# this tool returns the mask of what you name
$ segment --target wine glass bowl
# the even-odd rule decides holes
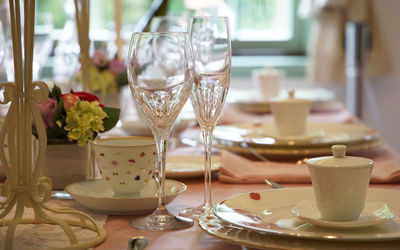
[[[177,117],[189,96],[193,81],[193,60],[191,47],[188,35],[184,32],[140,32],[133,34],[130,44],[128,58],[128,71],[129,83],[133,97],[147,121],[155,139],[157,148],[157,164],[154,173],[154,177],[157,183],[158,187],[159,206],[153,214],[143,218],[136,218],[131,221],[131,225],[136,228],[147,230],[159,230],[157,231],[180,229],[193,225],[193,221],[189,219],[183,218],[170,214],[167,209],[164,197],[165,179],[165,161],[167,142],[174,123]]]
[[[188,217],[195,217],[209,213],[213,206],[211,198],[211,159],[212,137],[214,129],[220,117],[229,87],[230,82],[231,60],[231,46],[229,25],[229,21],[227,17],[191,17],[189,20],[189,33],[193,49],[195,80],[191,90],[190,99],[202,132],[205,150],[205,176],[204,180],[205,184],[204,197],[204,201],[202,205],[196,208],[188,208],[180,211],[180,215]]]

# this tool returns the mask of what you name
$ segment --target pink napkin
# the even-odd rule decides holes
[[[311,181],[307,166],[303,164],[298,165],[294,163],[270,162],[252,161],[245,158],[223,150],[221,150],[220,153],[220,164],[221,162],[219,179],[221,182],[232,183],[262,183],[265,178],[280,183],[311,183]],[[400,162],[398,156],[394,152],[389,149],[387,149],[371,158],[374,162],[370,183],[393,183],[400,182]]]
[[[241,122],[251,122],[255,121],[264,122],[273,122],[273,118],[272,114],[260,114],[262,115],[242,111],[233,107],[228,106],[224,108],[224,111],[218,123],[223,125]],[[309,114],[308,121],[311,122],[322,122],[345,123],[351,123],[356,121],[353,115],[345,109],[341,109],[341,110],[329,112],[313,112]]]

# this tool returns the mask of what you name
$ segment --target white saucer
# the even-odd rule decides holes
[[[380,202],[366,202],[365,207],[363,211],[360,216],[359,220],[355,221],[338,222],[334,221],[326,221],[321,219],[320,213],[316,205],[315,201],[303,200],[296,204],[296,206],[292,209],[292,213],[300,219],[308,223],[322,227],[337,229],[356,229],[365,228],[382,224],[387,222],[396,217],[390,210],[386,203]]]
[[[140,120],[132,120],[122,119],[121,122],[122,123],[122,127],[125,131],[131,135],[142,136],[148,136],[152,137],[152,133],[151,130],[147,124],[147,123],[144,122]]]
[[[157,189],[156,184],[154,180],[150,181],[143,189],[139,195],[135,195],[120,197],[116,197],[114,193],[104,180],[96,180],[92,181],[84,181],[71,184],[66,187],[65,191],[71,195],[73,199],[83,206],[103,214],[126,215],[132,215],[150,213],[157,207],[158,199],[156,195]],[[168,203],[174,200],[176,196],[186,190],[186,184],[172,180],[166,180],[165,184],[166,202]]]
[[[204,176],[204,156],[200,155],[168,155],[166,165],[166,176],[169,178],[186,178],[199,177]],[[218,170],[220,166],[219,157],[213,155],[212,157],[211,172],[219,171]]]

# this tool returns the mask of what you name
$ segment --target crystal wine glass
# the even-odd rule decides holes
[[[230,83],[231,59],[231,45],[229,23],[228,17],[191,17],[189,20],[189,34],[194,54],[195,82],[192,88],[190,97],[202,134],[204,141],[205,152],[204,201],[202,205],[196,208],[188,208],[180,211],[180,215],[188,217],[193,217],[208,214],[213,206],[211,196],[211,158],[212,138],[214,129],[220,117],[222,108],[224,104]]]
[[[193,220],[173,215],[166,209],[166,203],[164,194],[165,190],[165,170],[167,141],[174,123],[177,117],[189,96],[193,81],[193,56],[189,38],[186,32],[146,32],[144,33],[134,33],[131,38],[128,56],[128,71],[129,83],[133,97],[139,107],[143,112],[151,129],[156,142],[157,152],[157,162],[154,177],[158,186],[158,207],[150,216],[136,218],[131,221],[131,226],[139,229],[163,231],[164,230],[172,230],[185,228],[193,225]]]

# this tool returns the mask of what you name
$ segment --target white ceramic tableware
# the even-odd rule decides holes
[[[373,165],[373,161],[367,158],[359,157],[346,156],[346,146],[342,145],[332,145],[333,158],[332,156],[312,158],[306,161],[310,174],[315,195],[316,204],[321,214],[321,219],[329,221],[353,221],[358,220],[361,213],[364,208],[366,195]]]
[[[293,214],[305,222],[322,227],[330,228],[335,229],[343,229],[347,230],[354,229],[360,229],[379,225],[387,222],[396,217],[391,211],[387,204],[383,202],[366,202],[365,207],[361,214],[359,220],[339,222],[335,221],[327,221],[322,219],[319,211],[316,205],[315,201],[309,200],[303,200],[298,203],[292,210]]]
[[[271,108],[274,118],[276,128],[279,134],[284,136],[299,135],[304,134],[306,129],[307,119],[311,106],[311,100],[301,99],[295,98],[295,94],[294,90],[289,90],[289,98],[285,99],[277,98],[272,98],[270,102]]]
[[[252,73],[252,80],[253,82],[259,90],[261,94],[263,100],[268,100],[272,97],[276,97],[279,93],[281,82],[284,77],[284,73],[283,71],[271,68],[264,68],[266,69],[262,69],[254,70]]]
[[[114,137],[95,140],[92,143],[94,151],[96,162],[99,167],[101,175],[115,193],[119,195],[139,193],[148,181],[152,178],[156,160],[156,149],[154,140],[152,138],[144,137]]]
[[[133,215],[151,213],[157,206],[158,199],[157,194],[157,185],[154,179],[150,180],[141,191],[141,193],[121,196],[116,196],[114,192],[106,182],[104,179],[84,181],[71,184],[66,187],[65,190],[73,199],[81,205],[95,211],[103,214],[124,215]],[[167,179],[165,183],[165,192],[166,202],[168,203],[174,200],[176,196],[185,191],[187,188],[185,184],[177,181]]]
[[[294,136],[282,136],[278,134],[273,123],[239,123],[216,127],[213,138],[215,147],[222,148],[237,153],[252,154],[246,149],[239,144],[245,142],[254,150],[270,159],[277,159],[281,160],[311,158],[316,156],[327,155],[331,155],[331,146],[335,144],[346,144],[348,154],[359,153],[363,151],[378,147],[383,145],[383,140],[378,131],[363,125],[332,123],[308,123],[306,132],[302,135]],[[194,138],[192,130],[181,134],[182,142],[193,145],[201,139]]]
[[[319,241],[340,242],[342,243],[341,247],[329,248],[334,249],[352,248],[348,245],[350,242],[361,241],[379,241],[379,243],[389,240],[397,240],[397,247],[400,239],[400,221],[399,217],[394,218],[389,221],[378,226],[374,226],[360,229],[356,228],[351,230],[340,230],[317,226],[306,222],[293,215],[292,210],[298,203],[304,200],[310,200],[314,201],[314,192],[312,187],[300,187],[294,188],[270,189],[255,191],[238,195],[224,199],[215,206],[214,213],[217,217],[236,228],[243,228],[242,232],[237,234],[229,231],[229,235],[233,235],[242,239],[246,237],[249,231],[256,231],[260,232],[260,236],[265,239],[273,239],[276,244],[274,248],[279,248],[281,242],[289,242],[296,239],[315,239]],[[386,203],[394,215],[400,214],[400,190],[379,188],[369,188],[367,194],[366,203],[379,202]],[[214,225],[213,230],[219,230],[218,225]],[[203,218],[213,224],[212,219]],[[287,249],[294,249],[303,248],[298,246]],[[364,246],[356,249],[366,249]],[[388,249],[380,247],[373,249]],[[310,242],[309,243],[307,249],[311,247]],[[225,232],[230,229],[225,228]],[[276,238],[281,238],[278,242]],[[252,240],[256,240],[255,236]]]
[[[204,156],[200,155],[168,155],[166,165],[166,178],[188,178],[199,177],[204,175]],[[219,170],[220,164],[220,158],[217,156],[212,156],[211,170],[213,173]]]

